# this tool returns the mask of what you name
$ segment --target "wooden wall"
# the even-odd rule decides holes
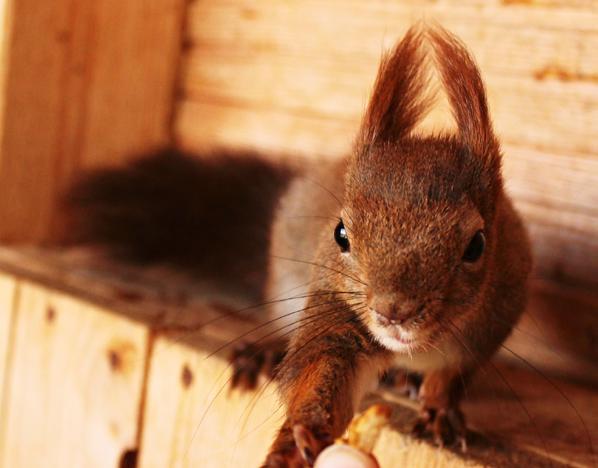
[[[0,402],[0,466],[15,467],[54,466],[117,467],[125,452],[138,447],[138,432],[148,339],[148,330],[142,326],[98,307],[30,282],[0,273],[0,319],[3,326],[0,332]]]
[[[84,168],[119,164],[133,153],[169,142],[174,81],[178,68],[183,0],[128,1],[110,0],[84,1],[62,0],[43,1],[29,0],[3,0],[0,4],[1,13],[0,96],[0,241],[44,241],[60,230],[59,196],[75,174]]]
[[[381,55],[411,24],[421,19],[437,21],[461,37],[475,54],[487,83],[490,105],[496,129],[504,145],[504,168],[507,186],[531,231],[536,261],[538,295],[532,303],[541,305],[535,320],[561,332],[546,332],[552,341],[568,335],[560,344],[577,355],[581,348],[591,363],[598,359],[598,141],[598,0],[374,0],[294,0],[283,2],[272,0],[195,0],[189,7],[174,128],[175,140],[183,147],[197,149],[215,146],[259,148],[272,154],[293,153],[311,157],[337,157],[349,151]],[[441,108],[425,125],[437,129],[449,120],[441,101]],[[559,309],[555,317],[549,309]],[[574,313],[577,320],[567,320]]]
[[[422,18],[436,20],[460,36],[474,52],[487,82],[492,113],[498,133],[504,145],[504,163],[509,190],[528,219],[534,235],[542,275],[598,287],[598,58],[598,1],[377,0],[373,1],[352,0],[250,1],[240,0],[196,1],[191,4],[187,25],[185,53],[174,135],[181,144],[192,148],[215,145],[256,147],[274,152],[293,152],[313,156],[337,157],[349,151],[382,51],[399,38],[412,23]]]

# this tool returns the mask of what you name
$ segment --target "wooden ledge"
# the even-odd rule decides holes
[[[273,385],[265,385],[256,393],[244,394],[228,390],[229,367],[226,358],[229,350],[221,347],[256,325],[242,313],[219,320],[197,332],[197,325],[222,316],[223,311],[242,306],[252,300],[155,269],[141,274],[139,270],[108,264],[87,253],[0,249],[0,370],[1,394],[0,465],[13,467],[46,466],[122,466],[123,460],[137,457],[139,467],[258,466],[284,413]],[[392,425],[383,431],[374,451],[382,467],[481,466],[596,466],[598,459],[589,451],[589,436],[598,447],[598,393],[595,388],[542,376],[534,372],[497,361],[480,371],[463,407],[473,432],[467,454],[440,449],[406,435],[415,415],[414,403],[387,392],[370,396],[369,402],[382,398],[394,405]]]

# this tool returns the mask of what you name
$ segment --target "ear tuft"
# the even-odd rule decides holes
[[[436,64],[449,100],[463,143],[479,156],[484,157],[491,155],[498,155],[498,144],[493,132],[486,97],[486,91],[477,65],[465,46],[458,38],[441,27],[437,25],[427,30],[427,32],[433,46]]]
[[[424,91],[428,84],[426,63],[427,56],[425,51],[422,47],[424,34],[418,26],[411,27],[404,37],[395,47],[392,51],[384,55],[381,61],[371,97],[363,120],[358,140],[360,144],[369,145],[380,143],[397,141],[407,136],[424,115],[431,103],[431,97],[424,97]]]

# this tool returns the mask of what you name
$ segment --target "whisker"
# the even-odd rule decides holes
[[[295,215],[291,216],[282,216],[282,218],[287,219],[319,219],[332,220],[337,221],[338,217],[333,216],[313,215]]]
[[[365,286],[368,286],[368,284],[346,273],[336,269],[319,264],[318,263],[305,260],[296,259],[285,257],[273,255],[271,256],[274,258],[293,262],[306,264],[330,270],[348,278]]]
[[[354,319],[354,317],[350,317],[346,322],[343,322],[342,318],[336,321],[333,321],[331,325],[324,329],[324,331],[312,337],[305,343],[300,347],[295,350],[295,352],[288,354],[285,358],[294,356],[298,352],[300,351],[302,347],[306,345],[314,339],[320,336],[331,329],[340,324],[347,322]],[[304,323],[290,331],[289,333],[293,333],[306,325],[319,321],[321,317],[326,317],[333,315],[342,311],[342,308],[335,308],[324,314],[319,314],[315,316],[310,316],[309,318],[313,319],[306,323]],[[361,317],[361,313],[359,311],[364,309],[366,307],[359,304],[354,305],[350,304],[351,309],[353,312],[357,312],[356,317]],[[272,380],[276,379],[282,367],[282,362],[280,367],[274,370],[274,376]],[[356,305],[358,308],[353,309]]]
[[[546,349],[546,351],[561,359],[565,358],[563,354],[556,349],[555,349],[553,345],[545,339],[527,330],[521,328],[521,326],[511,324],[509,321],[503,320],[495,314],[490,315],[490,319],[500,324],[510,326],[514,332],[516,332],[524,336],[532,339],[538,343],[544,345]],[[537,330],[541,332],[540,328]]]
[[[324,335],[333,328],[356,319],[360,319],[364,314],[363,310],[368,307],[364,305],[350,310],[355,314],[346,319],[341,319],[333,323],[320,332],[310,337],[303,345],[296,349],[295,349],[293,353],[287,355],[289,358],[292,357],[302,350],[302,348],[314,340]],[[261,398],[267,388],[277,376],[282,368],[282,364],[275,372],[275,378],[265,383],[252,399],[252,400],[248,406],[249,412],[245,418],[241,426],[241,430],[243,430],[259,398]],[[239,419],[243,418],[244,415],[247,410],[246,408]],[[270,415],[266,421],[271,417]],[[338,310],[334,311],[338,313]]]
[[[340,207],[344,206],[343,202],[339,199],[337,195],[332,192],[332,191],[316,180],[309,177],[304,177],[305,180],[311,183],[312,183],[322,189],[334,198],[334,200],[338,203]]]
[[[359,296],[365,295],[365,293],[357,291],[318,290],[320,291],[293,296],[265,301],[260,303],[229,311],[202,323],[186,327],[181,327],[175,328],[182,334],[177,338],[171,340],[172,344],[176,344],[186,337],[192,336],[193,334],[198,333],[205,327],[213,324],[228,317],[235,316],[250,310],[258,310],[262,307],[299,299],[307,299],[324,295],[333,294],[345,294]],[[161,331],[164,331],[174,330],[174,326]]]
[[[328,305],[332,304],[346,301],[348,299],[340,298],[333,301],[329,301],[312,305],[298,309],[269,320],[263,323],[240,335],[234,339],[224,344],[208,354],[204,359],[208,359],[232,344],[237,342],[247,336],[273,323],[298,313],[325,305]]]
[[[486,361],[493,369],[496,374],[508,388],[526,415],[532,425],[548,459],[550,458],[546,442],[532,416],[520,397],[509,382],[491,360]],[[455,334],[451,332],[457,341],[476,361],[479,369],[484,369],[480,361],[463,340],[459,340]],[[454,328],[459,336],[462,336],[462,332],[451,320],[447,318],[450,328]]]
[[[575,406],[570,399],[555,382],[537,368],[526,359],[502,343],[501,347],[523,362],[527,367],[531,369],[540,376],[554,388],[564,399],[574,412],[581,424],[588,440],[588,447],[591,454],[595,455],[593,444],[589,429],[585,421]]]
[[[233,376],[230,376],[219,389],[213,398],[211,398],[210,402],[207,407],[203,413],[198,425],[195,430],[192,436],[191,440],[187,449],[188,450],[207,414],[211,408],[215,401],[224,389],[230,382]],[[313,316],[309,316],[304,319],[299,319],[299,321],[310,319],[312,320],[308,323],[318,320],[322,317],[328,316],[331,313],[335,313],[339,310],[335,308],[324,313]],[[283,329],[296,324],[298,322],[294,322],[294,323],[286,325],[272,333],[277,333]],[[283,337],[296,331],[300,327],[305,325],[305,323],[298,327],[280,336]],[[216,381],[220,380],[220,379],[228,369],[229,370],[232,365],[233,364],[229,364],[226,369],[222,372]],[[264,339],[264,337],[262,337],[255,342],[258,342]],[[211,389],[208,393],[212,393]]]

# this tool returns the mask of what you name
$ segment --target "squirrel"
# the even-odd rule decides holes
[[[422,406],[413,430],[417,436],[432,435],[438,444],[465,443],[466,423],[459,406],[467,381],[504,341],[525,308],[528,277],[532,262],[527,231],[502,186],[500,145],[492,127],[484,85],[474,60],[459,39],[440,27],[412,27],[388,54],[383,56],[373,90],[350,155],[343,159],[287,172],[285,182],[278,185],[281,195],[270,231],[266,291],[267,297],[284,297],[292,287],[293,300],[273,302],[269,310],[274,317],[302,323],[293,332],[275,372],[287,417],[269,450],[264,467],[311,466],[320,452],[346,429],[362,397],[388,369],[401,368],[407,378],[412,372],[422,376],[418,395]],[[414,130],[432,104],[427,90],[430,49],[456,123],[455,134],[421,135]],[[83,180],[73,197],[88,217],[98,213],[90,208],[118,202],[113,185],[124,186],[135,181],[121,170],[104,172],[103,184]],[[116,245],[138,243],[138,232],[125,239],[103,235],[98,241]],[[114,210],[98,224],[113,222]]]

